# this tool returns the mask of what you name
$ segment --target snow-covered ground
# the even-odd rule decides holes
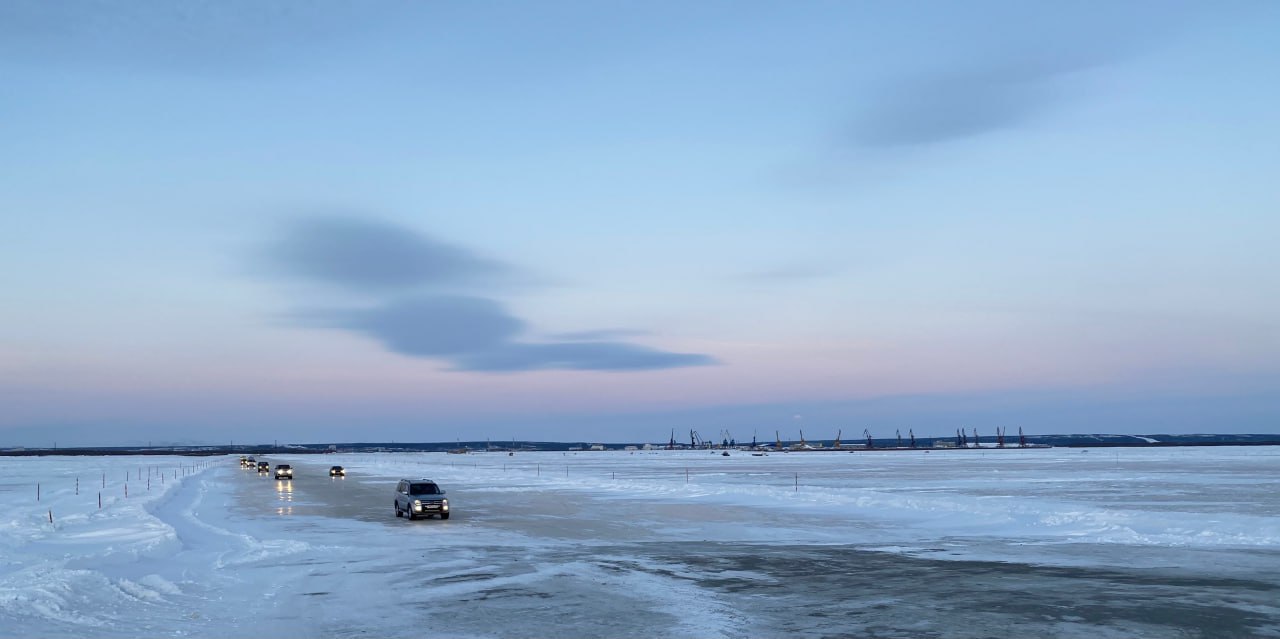
[[[415,636],[428,632],[456,636],[987,636],[1280,636],[1280,451],[1273,447],[1226,448],[989,450],[771,454],[766,457],[689,451],[548,453],[272,455],[263,459],[295,465],[297,479],[281,482],[240,468],[236,458],[126,457],[0,458],[0,636]],[[454,509],[452,519],[409,522],[393,516],[392,491],[396,478],[425,476],[442,483]],[[345,480],[326,476],[331,463],[348,467]]]

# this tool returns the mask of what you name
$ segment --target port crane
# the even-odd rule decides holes
[[[800,440],[799,444],[793,445],[792,448],[796,450],[814,450],[813,446],[809,445],[806,441],[802,430],[800,430]]]
[[[727,429],[721,431],[722,442],[721,446],[724,448],[736,447],[736,440]]]

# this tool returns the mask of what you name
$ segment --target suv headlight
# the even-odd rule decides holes
[[[421,501],[419,500],[414,500],[413,502],[413,506],[415,510],[421,510]]]
[[[449,508],[449,504],[447,498],[441,500],[441,504],[442,510],[448,510]]]

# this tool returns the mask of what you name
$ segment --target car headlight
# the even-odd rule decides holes
[[[421,510],[421,501],[419,500],[414,500],[413,505],[414,509],[417,510]]]
[[[448,510],[449,508],[448,500],[444,498],[441,502],[441,506],[443,510]]]

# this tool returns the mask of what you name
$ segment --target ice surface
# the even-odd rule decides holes
[[[1161,449],[1015,449],[792,453],[757,457],[692,451],[268,456],[271,463],[293,463],[298,479],[282,482],[240,469],[235,458],[6,457],[0,482],[0,636],[242,636],[259,632],[290,636],[418,636],[425,629],[449,636],[822,636],[833,635],[992,636],[1280,636],[1280,451],[1273,447]],[[449,520],[406,521],[392,516],[392,488],[400,477],[430,477],[446,488],[455,515]],[[336,463],[349,469],[347,478],[328,478],[327,467]]]

